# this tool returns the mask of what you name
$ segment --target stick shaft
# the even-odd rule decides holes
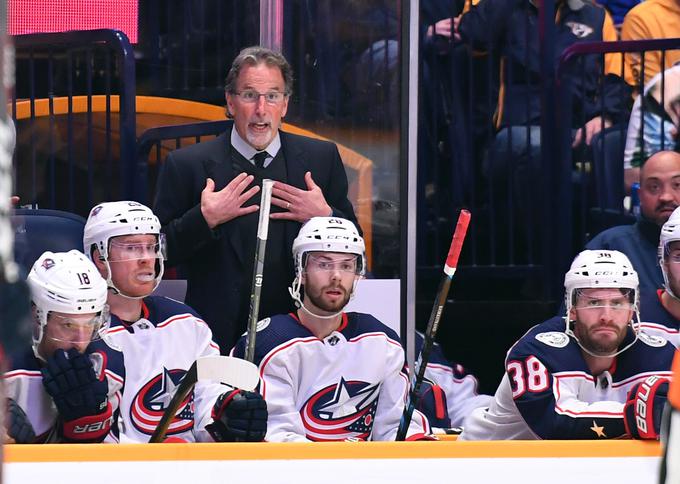
[[[246,346],[245,359],[250,362],[254,362],[256,334],[262,285],[263,281],[263,274],[268,234],[269,219],[273,181],[268,178],[263,181],[259,214],[258,227],[251,290],[250,305],[246,338]]]
[[[400,441],[405,439],[412,417],[415,406],[416,397],[419,393],[441,318],[448,295],[452,278],[456,270],[458,261],[470,220],[470,212],[462,210],[459,217],[443,270],[443,275],[438,288],[435,300],[426,329],[422,346],[411,379],[408,397],[397,433],[396,440]]]

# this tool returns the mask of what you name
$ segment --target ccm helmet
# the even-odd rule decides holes
[[[165,240],[160,231],[161,225],[159,220],[151,209],[137,202],[131,201],[104,202],[96,206],[91,210],[85,226],[83,243],[86,254],[92,259],[93,248],[97,249],[101,260],[105,263],[108,273],[106,282],[116,293],[129,297],[121,293],[112,280],[111,273],[109,255],[111,240],[115,237],[127,235],[144,234],[156,235],[157,241],[154,290],[161,281],[164,269],[163,259],[164,261]]]
[[[307,260],[307,255],[311,252],[325,252],[344,253],[357,255],[357,275],[364,276],[366,268],[365,244],[356,227],[351,221],[336,217],[313,217],[302,226],[298,235],[295,239],[292,246],[296,275],[289,292],[299,306],[305,309],[300,294],[301,280]]]
[[[567,312],[566,323],[566,333],[574,337],[584,351],[594,356],[614,356],[595,354],[583,346],[574,333],[569,318],[570,313],[578,296],[578,290],[592,288],[609,288],[628,289],[631,293],[634,315],[634,319],[630,324],[636,336],[632,343],[614,354],[618,354],[630,347],[637,339],[637,325],[635,321],[639,321],[638,308],[639,304],[638,276],[626,255],[618,251],[612,250],[585,250],[578,254],[565,276],[564,284],[565,288],[565,300]]]

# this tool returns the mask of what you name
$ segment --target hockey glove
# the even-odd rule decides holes
[[[429,379],[424,379],[420,387],[420,393],[416,395],[415,408],[425,415],[430,423],[431,427],[442,428],[451,428],[451,422],[448,414],[447,401],[446,396],[443,390],[440,386],[435,384]]]
[[[650,376],[642,382],[633,386],[628,394],[624,409],[624,422],[626,431],[633,439],[658,439],[663,409],[667,398],[669,383],[668,379],[657,376]]]
[[[236,389],[219,396],[213,407],[212,413],[213,423],[206,425],[206,429],[216,442],[262,442],[266,433],[268,415],[266,401],[257,393]]]
[[[7,435],[18,444],[30,444],[35,442],[36,436],[32,425],[23,409],[12,399],[8,397],[7,402],[7,409],[6,420]]]
[[[109,431],[112,421],[112,409],[107,400],[108,384],[103,371],[101,381],[96,375],[91,361],[88,355],[79,353],[76,349],[72,348],[67,352],[63,350],[57,350],[52,357],[48,358],[46,367],[41,370],[43,378],[43,384],[47,392],[52,398],[63,421],[62,436],[65,441],[76,442],[101,442]]]

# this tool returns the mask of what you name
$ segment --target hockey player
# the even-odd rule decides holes
[[[190,307],[169,298],[151,295],[160,282],[163,272],[163,240],[158,219],[149,208],[136,202],[120,201],[99,204],[91,210],[84,231],[84,248],[106,280],[109,288],[108,302],[111,308],[111,323],[107,338],[122,351],[125,357],[126,381],[121,403],[121,441],[147,442],[157,426],[179,383],[191,365],[199,357],[219,354],[219,347],[213,342],[211,330]],[[235,389],[215,383],[207,384],[199,382],[183,403],[169,427],[166,436],[187,441],[261,441],[265,435],[267,416],[266,404],[259,394]]]
[[[638,278],[626,256],[618,251],[586,250],[576,257],[565,277],[566,318],[555,317],[530,329],[509,351],[506,360],[506,372],[488,409],[476,409],[465,421],[461,440],[500,439],[596,439],[629,436],[635,438],[653,439],[658,437],[661,408],[666,397],[667,385],[674,348],[662,338],[648,335],[637,328]]]
[[[676,208],[662,227],[659,240],[658,257],[664,281],[664,288],[654,292],[642,292],[641,297],[641,322],[640,327],[648,333],[664,337],[677,347],[680,346],[680,294],[680,208]]]
[[[474,375],[466,372],[462,365],[448,361],[438,343],[434,343],[425,372],[425,377],[420,394],[416,402],[416,408],[426,416],[431,426],[436,429],[447,429],[462,426],[465,418],[473,409],[488,406],[493,397],[477,393],[478,382]],[[416,331],[415,354],[419,354],[423,341],[423,335]]]
[[[10,400],[10,411],[19,415],[24,410],[37,436],[36,442],[117,442],[116,416],[124,377],[122,355],[105,344],[101,338],[108,326],[109,318],[106,284],[92,263],[80,252],[74,250],[67,253],[44,252],[34,264],[28,276],[34,322],[33,347],[10,357],[11,369],[5,374],[6,394],[20,408],[14,408]],[[9,436],[19,443],[28,442],[34,438],[23,425],[13,429],[11,424],[8,429]]]
[[[259,322],[254,361],[260,366],[261,392],[268,404],[269,418],[266,441],[280,441],[394,440],[403,409],[408,382],[404,366],[404,353],[396,333],[370,315],[342,312],[355,290],[356,283],[365,271],[365,243],[349,220],[330,217],[314,217],[304,224],[294,242],[292,250],[297,273],[289,292],[300,308],[294,313],[267,318]],[[415,411],[407,440],[424,438],[430,429],[426,417]],[[245,337],[241,337],[232,354],[242,357],[245,351]]]

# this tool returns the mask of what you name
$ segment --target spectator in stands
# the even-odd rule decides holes
[[[596,3],[606,8],[612,17],[615,26],[620,29],[625,17],[629,10],[639,4],[641,0],[600,0]]]
[[[634,103],[629,122],[624,153],[624,180],[626,191],[630,192],[631,187],[634,182],[639,182],[640,166],[653,154],[659,151],[666,150],[680,151],[678,143],[678,128],[680,124],[680,64],[654,76],[644,87],[643,94],[637,97]]]
[[[554,317],[530,329],[508,352],[503,378],[489,407],[475,409],[465,421],[461,440],[540,439],[593,439],[630,437],[640,439],[658,439],[661,416],[667,390],[667,380],[675,348],[663,338],[646,334],[639,329],[638,310],[638,277],[626,256],[618,251],[585,250],[576,257],[564,278],[566,315]]]
[[[621,251],[630,259],[640,278],[640,289],[643,294],[647,292],[653,293],[663,285],[663,277],[658,262],[659,235],[661,227],[680,204],[680,154],[672,151],[661,151],[650,157],[641,169],[640,200],[640,215],[633,225],[623,225],[610,228],[597,235],[586,245],[586,249],[609,249]]]
[[[357,223],[353,208],[347,197],[348,181],[335,144],[285,133],[279,130],[292,92],[293,75],[289,64],[281,54],[257,46],[244,49],[235,59],[227,76],[225,89],[228,114],[234,119],[233,126],[216,139],[186,147],[169,154],[160,173],[155,208],[167,236],[169,265],[181,264],[188,281],[186,302],[204,316],[221,347],[228,351],[245,328],[248,313],[253,260],[258,219],[258,192],[264,177],[275,180],[260,309],[260,318],[290,311],[292,307],[287,289],[294,277],[294,268],[288,255],[301,224],[314,216],[340,216]]]
[[[489,153],[487,170],[496,199],[505,200],[509,197],[502,191],[510,189],[515,201],[516,220],[535,220],[533,192],[532,188],[539,185],[541,95],[539,82],[541,75],[538,0],[481,0],[477,5],[454,21],[455,36],[476,50],[499,55],[502,60],[501,84],[497,109],[496,125],[499,129]],[[564,72],[573,84],[571,121],[574,131],[573,146],[590,145],[594,136],[603,129],[626,119],[628,114],[629,88],[619,76],[621,69],[621,56],[605,56],[604,80],[602,74],[601,55],[585,56],[574,72]],[[617,37],[611,18],[604,8],[594,3],[581,0],[556,1],[555,55],[559,56],[567,47],[576,43],[591,41],[616,41]],[[507,214],[502,214],[502,219],[507,220]]]
[[[621,31],[621,40],[635,40],[669,38],[680,38],[680,3],[676,0],[646,0],[632,9],[626,14]],[[625,72],[626,80],[632,86],[646,85],[653,77],[661,72],[662,68],[668,68],[680,60],[680,50],[674,49],[663,52],[659,51],[651,51],[644,53],[644,74],[642,70],[642,55],[638,53],[629,53],[624,56],[626,68]]]

